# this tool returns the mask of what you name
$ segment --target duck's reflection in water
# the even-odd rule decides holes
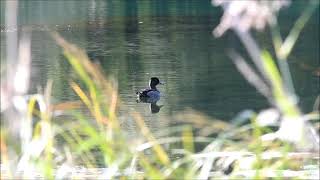
[[[136,101],[138,103],[149,103],[150,105],[150,112],[153,114],[158,113],[160,110],[164,105],[157,105],[157,102],[161,99],[159,98],[150,98],[140,97],[140,98],[138,97]]]

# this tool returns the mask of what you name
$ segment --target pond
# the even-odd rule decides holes
[[[49,31],[53,30],[58,32],[69,41],[86,50],[91,60],[101,65],[107,76],[113,76],[118,80],[119,92],[125,110],[121,110],[120,114],[125,115],[128,110],[138,111],[142,114],[148,126],[155,130],[176,123],[169,121],[170,117],[186,109],[191,108],[213,118],[228,120],[232,119],[237,113],[247,109],[258,111],[269,106],[266,100],[252,87],[245,80],[232,63],[226,54],[226,49],[241,47],[240,41],[230,32],[218,39],[213,37],[212,30],[218,25],[222,13],[221,9],[212,6],[209,1],[187,0],[138,1],[134,0],[122,1],[115,0],[99,1],[92,0],[88,1],[69,0],[67,1],[19,1],[18,15],[18,25],[20,29],[27,27],[32,29],[31,51],[32,61],[32,83],[30,93],[36,93],[38,85],[44,87],[49,79],[53,80],[53,102],[62,102],[77,99],[70,87],[68,82],[72,69],[62,56],[62,52],[49,35]],[[317,11],[302,33],[294,52],[289,58],[289,63],[296,92],[299,96],[302,111],[307,112],[311,111],[315,99],[319,92],[318,77],[312,73],[313,67],[319,66],[319,42],[314,40],[319,38],[319,11]],[[136,91],[147,87],[149,79],[155,75],[166,84],[158,87],[161,92],[162,96],[157,105],[162,106],[158,113],[151,113],[149,104],[136,102]],[[295,2],[291,7],[281,12],[280,19],[283,34],[287,34],[296,19],[303,9],[300,2]],[[8,29],[4,24],[4,2],[1,0],[1,62],[5,61],[6,33]],[[271,49],[270,32],[256,34],[263,48]],[[122,123],[130,129],[132,125],[129,120]]]

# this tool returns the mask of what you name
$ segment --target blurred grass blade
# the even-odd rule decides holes
[[[71,82],[71,86],[72,88],[80,98],[85,105],[90,109],[91,109],[91,102],[87,95],[86,95],[84,91],[83,92],[79,85],[74,82]]]
[[[164,177],[160,171],[159,172],[158,168],[154,167],[149,161],[143,154],[139,153],[139,162],[141,166],[145,168],[147,175],[146,177],[149,177],[151,179],[164,179]]]
[[[299,114],[299,112],[294,103],[288,96],[285,91],[283,85],[282,79],[277,67],[273,59],[270,54],[266,51],[263,51],[262,54],[263,64],[266,72],[269,78],[271,83],[272,83],[273,95],[277,103],[278,108],[280,108],[282,112],[283,113],[287,115],[294,116],[300,115]]]
[[[52,32],[51,34],[53,38],[57,43],[59,45],[63,48],[64,52],[64,54],[69,62],[83,81],[84,81],[88,88],[89,89],[94,89],[95,87],[93,82],[92,82],[90,77],[86,68],[83,64],[83,61],[87,60],[87,57],[85,53],[80,50],[80,49],[66,41],[57,33]]]
[[[280,74],[276,65],[274,62],[273,58],[271,56],[267,51],[263,51],[262,54],[263,64],[268,76],[269,76],[273,86],[273,88],[276,88],[277,90],[282,89],[282,80]]]
[[[69,101],[65,102],[62,102],[57,104],[51,105],[51,110],[54,111],[65,111],[69,110],[78,109],[82,107],[83,103],[82,101]],[[79,97],[79,94],[78,95]]]
[[[192,153],[192,151],[193,153],[195,149],[194,146],[194,142],[192,128],[190,126],[186,126],[188,127],[185,127],[182,135],[182,139],[184,147],[184,149]]]
[[[270,87],[265,83],[263,79],[259,77],[259,76],[250,66],[239,54],[234,51],[230,51],[229,54],[228,54],[233,61],[235,65],[239,71],[248,82],[252,85],[263,95],[268,99],[271,104],[273,104],[274,103],[271,97],[270,91]]]
[[[9,178],[7,179],[12,179],[12,174],[10,168],[10,160],[8,152],[9,148],[7,146],[6,140],[7,138],[5,132],[5,131],[1,126],[0,139],[0,143],[1,161],[1,172],[0,179]],[[3,169],[6,168],[7,170],[7,172],[5,173],[3,173]]]
[[[216,159],[212,157],[209,157],[205,159],[197,179],[209,179],[210,175],[210,172],[212,168],[214,160]]]
[[[137,112],[133,113],[134,118],[136,121],[138,125],[141,130],[142,134],[148,139],[148,141],[154,142],[152,141],[157,141],[153,136],[145,124],[142,118]],[[153,147],[153,149],[157,156],[163,165],[168,165],[170,162],[169,158],[167,154],[164,150],[159,143],[156,143]]]
[[[287,37],[279,50],[279,56],[282,60],[286,59],[289,54],[290,54],[292,49],[298,38],[300,33],[307,22],[315,10],[315,9],[319,7],[319,0],[310,0],[309,3],[308,7],[303,11],[303,13],[295,23],[288,36]]]

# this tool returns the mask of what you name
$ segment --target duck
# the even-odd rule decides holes
[[[137,96],[141,101],[150,102],[156,101],[160,99],[160,92],[157,88],[156,86],[160,84],[161,85],[165,84],[161,82],[160,82],[159,78],[155,77],[151,77],[149,83],[149,88],[147,88],[143,90],[136,92]]]

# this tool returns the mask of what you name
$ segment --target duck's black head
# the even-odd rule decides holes
[[[149,85],[151,89],[156,89],[156,87],[158,84],[162,84],[158,78],[156,77],[152,77],[150,80]]]

